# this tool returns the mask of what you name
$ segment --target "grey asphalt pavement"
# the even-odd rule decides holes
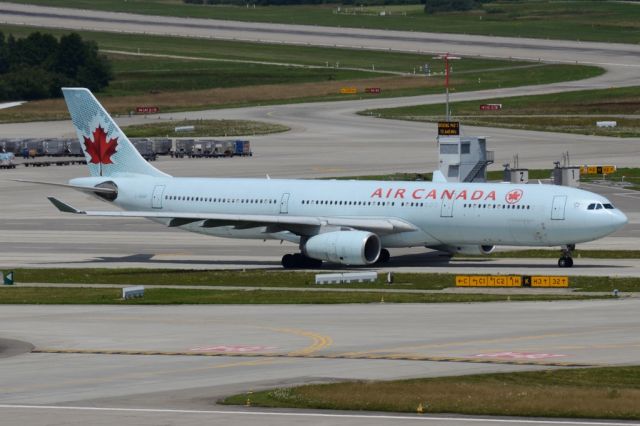
[[[274,424],[293,424],[304,420],[318,424],[392,424],[408,416],[362,417],[355,413],[315,413],[275,414],[268,410],[215,406],[215,401],[225,395],[288,385],[350,379],[385,379],[544,369],[563,364],[618,365],[637,363],[640,355],[638,299],[570,302],[530,302],[423,305],[416,304],[390,305],[268,306],[6,306],[0,310],[1,335],[31,342],[37,351],[0,360],[0,411],[7,424],[80,424],[90,418],[93,425],[117,420],[129,424],[194,424],[199,421]],[[411,357],[453,358],[459,361],[411,361]],[[437,420],[424,416],[419,420],[463,424],[470,419]],[[109,351],[138,351],[139,355],[113,355]],[[196,353],[227,353],[234,356],[192,356]],[[156,351],[173,352],[177,355],[144,355]],[[334,356],[357,356],[364,359],[330,359]],[[505,420],[482,419],[478,422],[494,424]],[[264,353],[275,356],[241,356]],[[556,424],[543,419],[542,424]]]

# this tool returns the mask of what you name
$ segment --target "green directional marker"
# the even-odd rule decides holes
[[[3,280],[4,285],[12,285],[14,284],[13,271],[9,271],[4,277]],[[0,272],[0,278],[2,278],[2,274]]]

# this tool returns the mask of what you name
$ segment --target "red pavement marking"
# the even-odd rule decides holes
[[[190,349],[190,351],[197,352],[219,352],[240,353],[244,353],[261,352],[277,348],[272,346],[250,345],[216,345],[214,346],[204,346],[194,347]]]
[[[540,353],[516,352],[498,352],[494,353],[485,353],[472,355],[472,357],[479,358],[488,358],[511,359],[541,359],[556,358],[565,357],[568,355],[562,354]]]

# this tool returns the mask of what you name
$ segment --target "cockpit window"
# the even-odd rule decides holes
[[[608,203],[600,204],[602,203],[592,203],[588,205],[587,210],[599,210],[604,208],[605,209],[614,209],[614,207],[612,204]]]

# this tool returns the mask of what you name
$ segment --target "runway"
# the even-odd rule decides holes
[[[375,305],[293,306],[168,306],[4,306],[0,314],[3,336],[31,342],[39,352],[2,359],[0,372],[4,384],[0,390],[0,409],[7,424],[57,424],[43,414],[64,416],[64,422],[103,424],[116,420],[128,423],[135,417],[136,424],[194,424],[199,421],[232,422],[246,424],[296,424],[301,421],[311,421],[315,424],[388,424],[403,420],[406,416],[370,417],[337,412],[337,417],[316,415],[329,412],[276,415],[272,410],[214,406],[215,401],[225,395],[293,384],[351,379],[388,379],[551,368],[557,364],[615,365],[636,363],[640,354],[638,299],[571,302],[532,302],[425,305]],[[106,351],[174,351],[178,355],[113,355]],[[458,362],[397,360],[399,356],[457,358]],[[192,356],[193,352],[243,354],[248,355],[267,353],[275,356]],[[429,417],[408,416],[407,420],[433,422]],[[331,356],[359,356],[364,359],[331,359]],[[465,419],[446,420],[447,424],[467,424]],[[72,353],[88,349],[105,354]],[[70,353],[45,353],[49,350],[65,350]],[[484,419],[481,423],[498,424],[493,419]],[[23,405],[41,405],[49,408],[30,408]]]
[[[617,425],[631,422],[539,419],[503,419],[453,416],[278,410],[217,406],[214,401],[229,394],[299,384],[350,379],[371,380],[557,368],[561,365],[636,365],[640,357],[638,299],[569,302],[480,303],[435,305],[181,306],[2,306],[0,319],[0,349],[0,412],[6,424],[178,425],[225,424],[296,425],[304,422],[322,425],[468,424],[509,425]],[[296,250],[290,245],[212,238],[165,228],[143,220],[82,218],[60,214],[45,199],[52,194],[78,207],[103,209],[109,206],[76,192],[2,180],[16,178],[62,182],[88,174],[83,166],[2,171],[0,175],[0,268],[43,267],[256,268],[278,268],[281,255]],[[362,109],[442,102],[443,96],[420,97],[258,107],[119,119],[120,124],[184,118],[244,118],[280,122],[292,128],[288,133],[251,137],[255,157],[223,160],[160,160],[154,165],[173,175],[220,177],[324,177],[432,170],[437,167],[435,126],[354,115]],[[113,31],[409,51],[450,52],[462,55],[525,58],[545,61],[596,64],[609,70],[604,76],[579,82],[455,94],[454,101],[640,84],[638,57],[640,46],[592,43],[241,23],[66,10],[0,3],[0,21],[48,27]],[[496,151],[496,167],[518,153],[524,167],[549,168],[567,149],[576,164],[604,162],[637,168],[640,140],[468,127],[463,132],[489,136],[489,149]],[[451,263],[420,248],[393,251],[392,270],[442,272],[557,273],[555,259],[455,260]],[[640,239],[640,193],[601,185],[584,185],[585,189],[605,194],[630,217],[629,225],[615,235],[578,248],[637,249]],[[585,275],[640,276],[638,261],[577,259],[575,267],[562,273]],[[2,137],[70,136],[74,133],[69,121],[0,125]]]

